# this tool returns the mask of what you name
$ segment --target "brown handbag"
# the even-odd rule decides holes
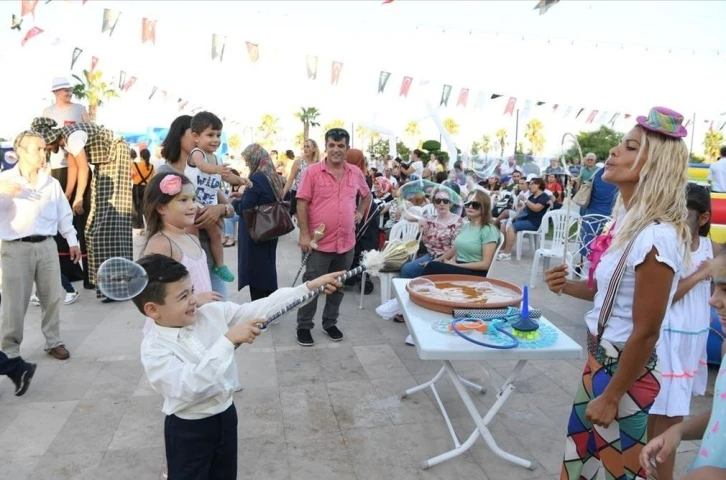
[[[271,240],[284,235],[294,230],[294,225],[289,210],[289,205],[287,202],[279,201],[266,204],[260,205],[250,209],[243,210],[242,214],[252,241],[256,243]]]

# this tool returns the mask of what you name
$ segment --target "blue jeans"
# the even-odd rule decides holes
[[[235,233],[236,226],[239,220],[239,215],[235,214],[232,218],[227,219],[226,217],[224,220],[224,226],[225,224],[224,232],[225,236],[234,237]]]
[[[74,287],[73,286],[66,276],[61,273],[61,282],[64,289],[67,293],[74,293],[75,291]]]
[[[423,256],[411,261],[406,263],[401,267],[400,274],[400,278],[415,278],[421,276],[425,267],[428,262],[432,261],[433,258],[431,254],[427,254]]]

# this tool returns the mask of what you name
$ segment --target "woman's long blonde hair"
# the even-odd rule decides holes
[[[312,139],[308,138],[305,142],[309,142],[313,148],[312,161],[314,163],[316,163],[320,161],[321,153],[320,155],[320,150],[316,141]],[[302,155],[300,159],[304,161],[304,155]]]
[[[690,244],[690,231],[687,223],[686,190],[688,182],[688,149],[683,139],[670,137],[641,128],[641,146],[635,161],[633,168],[638,165],[645,150],[647,147],[647,158],[643,164],[635,190],[625,213],[622,197],[618,194],[614,209],[616,222],[621,223],[622,228],[618,228],[612,243],[613,248],[624,247],[645,226],[655,221],[672,224],[682,244]],[[688,258],[688,248],[686,248],[686,258]]]

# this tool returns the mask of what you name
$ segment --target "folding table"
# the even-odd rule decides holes
[[[582,347],[543,317],[537,319],[541,324],[550,326],[555,329],[558,335],[556,342],[551,346],[537,349],[520,347],[508,350],[488,348],[471,343],[457,336],[438,332],[432,328],[432,322],[439,320],[452,320],[451,316],[420,307],[411,301],[405,287],[409,279],[393,279],[393,285],[395,294],[401,306],[407,326],[413,338],[419,357],[424,360],[439,360],[444,364],[439,372],[429,381],[406,390],[402,397],[430,388],[443,416],[454,444],[456,448],[437,456],[421,462],[421,468],[425,469],[462,454],[468,450],[481,435],[489,448],[498,456],[510,462],[534,470],[535,463],[503,451],[496,443],[489,429],[488,425],[514,391],[515,387],[514,383],[528,361],[533,360],[557,360],[582,358]],[[455,370],[451,362],[455,360],[516,360],[517,364],[502,385],[498,386],[489,372],[484,367],[484,377],[493,388],[497,396],[496,401],[482,418],[466,388],[469,387],[480,393],[485,393],[487,388],[461,378]],[[465,442],[461,443],[454,430],[448,415],[436,389],[436,384],[445,374],[450,378],[458,394],[477,427]]]

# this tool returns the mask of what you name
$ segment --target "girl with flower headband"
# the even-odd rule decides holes
[[[147,240],[142,255],[155,254],[162,254],[170,257],[184,265],[189,271],[198,305],[221,300],[221,295],[212,291],[211,280],[206,255],[199,242],[198,238],[184,231],[193,226],[197,210],[194,185],[187,177],[178,173],[160,173],[151,178],[147,186],[143,202],[147,224]],[[147,333],[153,323],[148,319],[143,332]]]
[[[689,255],[684,246],[690,243],[691,237],[687,222],[685,189],[687,184],[688,150],[683,139],[687,132],[682,125],[683,116],[667,108],[655,107],[648,115],[637,118],[637,123],[611,151],[601,179],[618,187],[612,242],[602,256],[595,272],[595,284],[591,290],[585,281],[567,280],[568,267],[564,265],[548,270],[546,277],[550,290],[594,302],[594,308],[586,314],[588,358],[569,418],[564,458],[560,479],[565,480],[595,479],[601,466],[605,468],[607,477],[628,480],[645,479],[648,475],[637,459],[648,438],[647,429],[648,413],[660,390],[660,372],[656,350],[662,324],[667,316]]]

